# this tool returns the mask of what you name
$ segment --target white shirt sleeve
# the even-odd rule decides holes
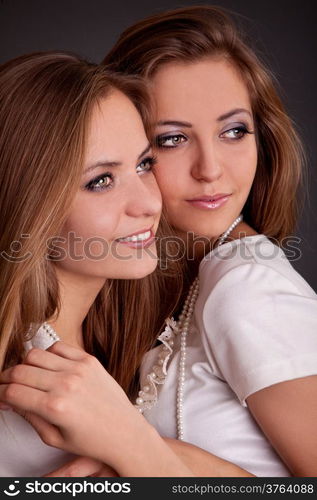
[[[242,405],[246,406],[245,400],[251,394],[270,385],[297,378],[317,374],[317,296],[309,286],[301,287],[296,279],[292,280],[277,270],[263,264],[252,262],[230,269],[212,288],[203,307],[203,332],[204,342],[211,357],[218,367],[224,379],[237,395]]]

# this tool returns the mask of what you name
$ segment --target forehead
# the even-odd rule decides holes
[[[116,133],[118,129],[133,129],[137,124],[141,124],[141,118],[134,105],[129,98],[117,89],[113,89],[109,95],[96,101],[93,107],[90,121],[89,132],[90,139],[100,139],[105,140],[105,130],[107,130],[107,136],[109,136]]]
[[[87,134],[87,145],[86,156],[90,159],[94,160],[103,155],[112,156],[136,155],[140,153],[140,149],[147,142],[141,117],[130,99],[118,90],[113,90],[108,96],[97,101],[93,108]]]
[[[222,59],[208,59],[197,62],[173,62],[163,65],[157,72],[152,79],[152,88],[157,105],[159,114],[174,114],[182,110],[190,114],[200,113],[204,110],[208,110],[209,113],[214,112],[216,116],[227,110],[243,107],[251,110],[250,98],[247,87],[238,70],[228,60]]]

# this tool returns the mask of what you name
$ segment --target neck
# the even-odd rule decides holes
[[[187,255],[186,264],[187,264],[184,275],[184,284],[182,297],[180,303],[181,305],[186,295],[190,285],[198,274],[200,262],[214,247],[219,237],[203,238],[197,238],[191,242],[186,239],[186,233],[184,234],[178,232],[178,236],[182,237],[187,244]],[[258,233],[244,221],[241,221],[230,233],[228,236],[227,241],[244,238],[244,237],[249,236],[257,235]]]
[[[104,278],[92,278],[85,276],[71,273],[57,266],[55,268],[59,285],[60,303],[60,311],[57,317],[49,319],[48,322],[54,329],[62,341],[78,347],[84,348],[84,344],[82,324],[89,310],[95,299],[105,282]]]
[[[189,269],[198,272],[198,268],[201,261],[205,256],[217,246],[217,242],[219,238],[219,236],[207,238],[208,237],[198,238],[200,237],[195,238],[195,241],[189,241],[187,251],[187,262]],[[249,225],[242,220],[230,233],[226,239],[226,241],[232,241],[236,239],[240,239],[249,236],[257,235],[258,233],[253,229]]]

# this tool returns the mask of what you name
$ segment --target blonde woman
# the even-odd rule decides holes
[[[155,162],[144,128],[149,132],[149,101],[143,84],[136,78],[115,75],[71,55],[62,53],[40,53],[20,57],[0,67],[0,180],[1,241],[0,350],[1,360],[0,389],[0,441],[1,445],[0,476],[38,476],[49,472],[75,455],[86,454],[108,464],[106,474],[126,476],[194,476],[197,460],[203,460],[215,472],[218,465],[235,475],[251,475],[197,448],[163,439],[134,406],[137,370],[144,353],[150,348],[161,317],[153,318],[153,311],[159,308],[159,286],[171,274],[175,277],[169,284],[170,302],[166,309],[161,305],[163,317],[170,312],[177,297],[178,285],[175,265],[141,280],[157,267],[157,254],[155,241],[161,212],[161,197],[152,169]],[[162,219],[159,231],[168,232]]]
[[[144,457],[150,449],[147,466],[152,474],[192,474],[132,405],[119,383],[128,391],[134,374],[135,350],[142,350],[148,341],[138,324],[147,324],[147,282],[143,282],[143,293],[137,281],[124,284],[127,288],[111,280],[140,278],[152,272],[157,264],[155,240],[161,209],[161,198],[152,170],[154,160],[140,114],[146,122],[147,101],[143,86],[133,78],[116,77],[71,55],[56,53],[26,55],[0,67],[0,110],[1,136],[0,140],[1,282],[0,314],[1,336],[1,408],[6,410],[5,401],[17,409],[24,405],[40,404],[42,415],[53,419],[54,424],[46,442],[60,446],[57,429],[59,419],[64,413],[62,433],[67,442],[66,451],[82,454],[88,441],[95,454],[100,443],[107,443],[108,454],[99,456],[123,475],[133,475],[140,456]],[[0,471],[1,476],[38,476],[63,463],[71,455],[43,443],[27,421],[14,411],[2,411],[0,433],[1,452]],[[138,318],[132,322],[126,313],[124,320],[129,336],[116,325],[115,302],[129,300],[131,294],[138,303]],[[76,387],[77,399],[83,401],[76,433],[67,433],[67,423],[78,409],[70,396],[65,417],[61,396],[64,390]],[[92,414],[92,425],[101,424],[105,431],[104,439],[91,440],[90,426],[86,427],[85,410]],[[46,431],[45,420],[29,413],[28,420]],[[125,460],[121,447],[134,453],[133,460]],[[49,352],[44,350],[60,338],[64,342],[58,342]],[[86,385],[80,381],[84,373],[88,374]],[[118,370],[124,357],[126,369]],[[100,363],[107,365],[108,374]],[[96,391],[104,396],[96,398]],[[101,413],[98,402],[103,402]]]

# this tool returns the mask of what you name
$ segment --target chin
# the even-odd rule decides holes
[[[111,276],[112,278],[117,279],[141,279],[145,277],[154,272],[158,264],[158,260],[152,259],[148,259],[147,262],[132,262],[125,267],[120,270],[120,275],[115,276]]]
[[[183,227],[181,228],[179,227],[175,230],[182,235],[182,239],[185,235],[185,241],[190,241],[192,237],[197,238],[202,238],[210,240],[217,237],[228,228],[223,225],[219,225],[215,226],[214,224],[211,228],[210,222],[209,224],[199,224],[193,224],[189,226]]]
[[[187,218],[185,225],[183,220],[182,223],[176,224],[173,225],[176,230],[184,234],[188,233],[192,234],[194,233],[195,237],[200,237],[210,239],[216,238],[220,235],[227,230],[237,216],[238,215],[232,214],[228,214],[222,213],[217,218],[216,214],[212,214],[212,217],[209,217],[204,214],[199,214],[199,217]]]

